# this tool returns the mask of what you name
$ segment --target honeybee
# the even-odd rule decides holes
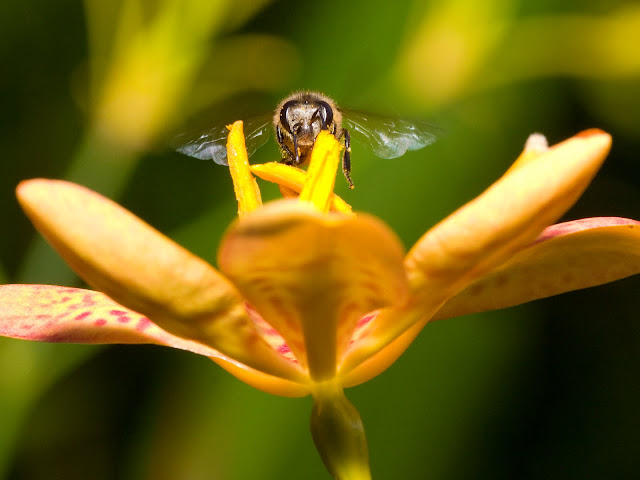
[[[291,94],[280,102],[273,113],[249,119],[244,124],[247,151],[250,156],[268,141],[269,131],[272,127],[282,155],[281,163],[292,165],[303,165],[309,161],[311,150],[320,131],[327,130],[337,138],[344,146],[342,169],[350,188],[355,187],[351,178],[351,133],[356,140],[369,146],[374,154],[382,158],[395,158],[403,155],[408,150],[417,150],[425,147],[436,141],[437,128],[425,123],[379,117],[338,107],[334,100],[322,93],[307,91],[302,91]],[[219,125],[190,140],[181,142],[177,151],[192,157],[205,160],[211,160],[221,165],[227,165],[226,146],[228,131],[225,125]]]

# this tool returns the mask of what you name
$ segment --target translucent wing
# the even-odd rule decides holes
[[[226,124],[220,124],[200,134],[193,135],[185,134],[180,135],[172,142],[177,145],[176,150],[181,153],[202,160],[212,160],[216,163],[222,165],[227,165],[226,148],[227,139],[229,131],[226,127]],[[248,155],[251,156],[255,151],[266,143],[270,135],[272,114],[252,118],[244,122],[244,130]]]
[[[435,142],[439,131],[438,127],[422,122],[414,122],[400,119],[379,117],[346,109],[344,113],[344,123],[350,134],[355,140],[370,147],[374,154],[382,158],[390,159],[404,155],[409,150],[417,150],[425,147]]]

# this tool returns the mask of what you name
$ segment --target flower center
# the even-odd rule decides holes
[[[315,142],[307,172],[295,167],[274,162],[255,165],[249,165],[241,121],[236,121],[230,128],[227,146],[227,158],[239,207],[238,212],[241,217],[261,206],[262,202],[259,189],[253,174],[265,180],[277,183],[285,196],[293,196],[299,194],[299,199],[310,204],[317,210],[323,213],[327,213],[332,210],[347,214],[352,214],[352,208],[333,192],[337,172],[340,160],[341,143],[328,131],[321,131]]]

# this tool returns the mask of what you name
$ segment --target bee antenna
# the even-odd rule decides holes
[[[297,137],[296,132],[292,134],[293,145],[295,157],[295,165],[297,165],[300,163],[300,159],[298,145]]]

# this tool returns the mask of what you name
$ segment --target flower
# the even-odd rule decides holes
[[[621,218],[593,218],[552,225],[575,202],[600,167],[611,145],[610,135],[598,130],[587,130],[549,149],[543,137],[532,135],[524,151],[508,172],[484,193],[429,230],[406,255],[396,235],[378,219],[364,214],[355,215],[332,191],[342,147],[332,135],[323,132],[316,141],[308,173],[280,164],[248,165],[241,122],[235,123],[229,136],[228,156],[241,216],[228,230],[219,248],[219,271],[168,239],[117,204],[78,185],[56,180],[31,179],[18,185],[18,200],[34,224],[80,276],[97,291],[48,285],[0,285],[0,335],[39,341],[91,343],[155,343],[206,355],[246,383],[268,392],[288,396],[313,395],[312,433],[324,462],[335,478],[370,478],[366,442],[359,415],[343,394],[343,389],[363,382],[381,373],[398,358],[428,321],[513,305],[563,292],[605,283],[640,272],[640,222]],[[300,191],[299,199],[283,199],[263,205],[252,173],[276,180],[288,190]]]

